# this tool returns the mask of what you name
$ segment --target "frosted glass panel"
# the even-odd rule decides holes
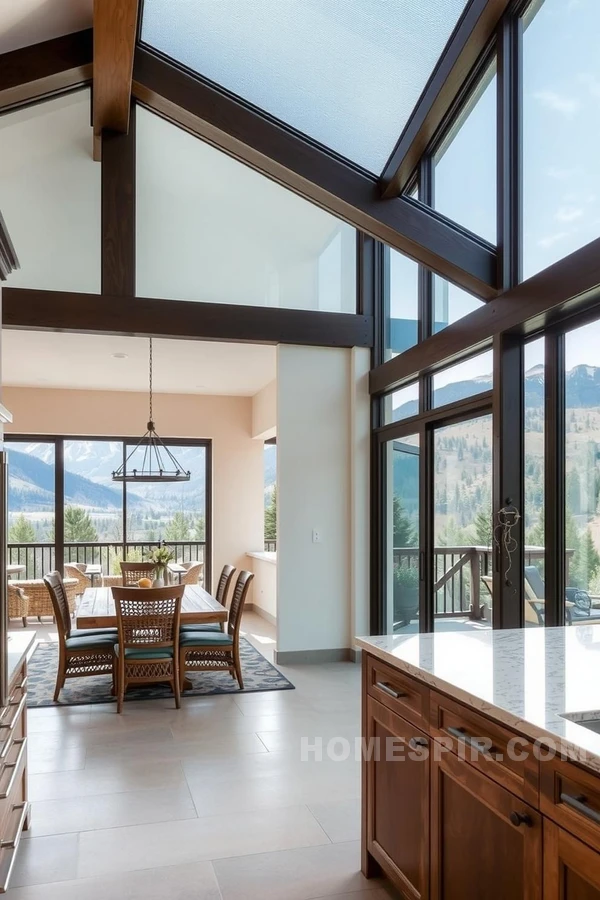
[[[464,0],[249,0],[145,0],[141,40],[367,169],[379,173],[386,162],[443,49],[464,8]]]
[[[159,298],[356,313],[356,232],[352,227],[152,113],[138,107],[136,119],[137,191],[136,239],[137,243],[136,295]]]

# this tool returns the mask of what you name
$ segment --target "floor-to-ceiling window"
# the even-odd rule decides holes
[[[141,464],[144,448],[123,440],[96,437],[35,439],[26,437],[12,437],[5,442],[9,451],[9,554],[12,562],[25,564],[27,578],[39,578],[56,566],[60,568],[64,562],[99,563],[105,576],[119,574],[121,560],[141,560],[150,548],[162,542],[170,547],[176,560],[204,562],[207,579],[210,557],[207,548],[210,544],[210,442],[193,440],[166,441],[169,449],[191,475],[189,482],[117,483],[112,480],[112,473],[118,469],[129,453],[128,471]]]

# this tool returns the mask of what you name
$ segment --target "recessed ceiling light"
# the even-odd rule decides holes
[[[119,352],[117,353],[112,354],[113,358],[118,359],[125,359],[129,356],[125,353]]]

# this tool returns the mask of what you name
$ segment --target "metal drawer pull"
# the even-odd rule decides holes
[[[377,681],[375,686],[390,696],[396,699],[407,696],[407,693],[399,692],[392,688],[388,683],[384,682]]]
[[[18,701],[17,707],[10,721],[2,724],[0,724],[0,729],[8,729],[9,731],[13,731],[25,707],[28,695],[24,694],[19,702]],[[4,754],[0,754],[1,757]]]
[[[417,737],[413,737],[408,741],[408,745],[410,750],[416,750],[421,747],[423,748],[428,747],[428,742],[427,738],[418,736]]]
[[[533,827],[533,822],[531,818],[528,814],[520,813],[516,811],[512,811],[509,817],[512,824],[517,827],[524,825],[528,827]]]
[[[17,758],[14,763],[9,764],[5,766],[5,769],[12,769],[12,773],[8,784],[6,790],[0,793],[0,799],[5,799],[10,796],[16,782],[21,764],[26,753],[27,737],[14,741],[14,745],[20,745],[20,749]],[[3,845],[0,841],[0,847]]]
[[[578,795],[575,797],[566,793],[560,793],[560,800],[568,806],[585,816],[600,826],[600,813],[599,813],[587,805],[587,798],[583,795]]]
[[[493,746],[487,747],[483,746],[481,742],[467,735],[462,728],[449,727],[445,730],[452,736],[463,742],[463,743],[481,753],[487,753],[492,754],[496,752],[496,750]]]
[[[0,851],[9,851],[6,855],[2,854],[3,857],[0,863],[0,893],[7,893],[13,868],[16,858],[16,854],[21,838],[29,810],[29,804],[24,802],[13,806],[13,812],[21,811],[13,837],[10,840],[0,841]]]

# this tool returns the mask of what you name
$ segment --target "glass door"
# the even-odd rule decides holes
[[[492,567],[493,545],[492,490],[492,414],[486,414],[433,428],[433,625],[435,630],[454,630],[492,627]]]
[[[385,446],[387,496],[386,501],[386,621],[387,633],[419,632],[419,608],[421,557],[419,543],[420,499],[420,441],[418,433],[388,441]]]

